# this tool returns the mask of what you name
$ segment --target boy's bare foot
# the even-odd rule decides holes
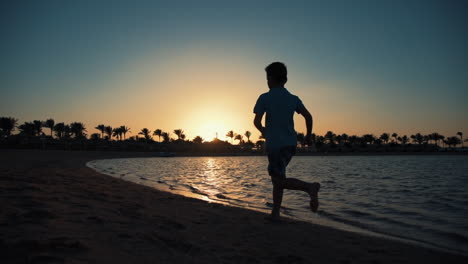
[[[320,189],[320,184],[316,182],[315,182],[310,185],[309,192],[308,192],[310,196],[310,208],[312,212],[317,212],[319,206],[318,197],[318,193]]]

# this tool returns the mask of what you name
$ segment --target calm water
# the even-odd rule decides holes
[[[338,156],[336,157],[294,157],[287,170],[287,176],[309,181],[317,181],[321,183],[319,214],[310,213],[308,206],[308,196],[302,192],[286,190],[283,202],[284,207],[282,213],[299,219],[351,230],[369,231],[407,239],[468,254],[468,156]],[[271,207],[271,182],[266,170],[267,164],[266,157],[178,157],[174,158],[146,158],[101,160],[89,162],[88,166],[106,174],[134,182],[206,200],[268,212]]]

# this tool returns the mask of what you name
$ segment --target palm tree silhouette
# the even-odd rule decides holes
[[[125,126],[126,125],[122,125],[121,127],[120,125],[120,129],[123,134],[124,140],[126,139],[126,133],[130,132],[130,128]]]
[[[375,139],[374,135],[370,134],[366,134],[362,136],[362,141],[363,139],[364,144],[373,144],[375,142],[376,138]]]
[[[41,134],[42,130],[43,122],[39,120],[35,120],[33,121],[34,131],[34,135],[40,136],[39,135]]]
[[[35,136],[36,134],[36,129],[34,123],[30,122],[26,122],[18,126],[19,129],[21,134],[27,135],[30,136]]]
[[[199,136],[196,136],[192,141],[195,143],[200,144],[205,140]]]
[[[233,130],[229,131],[226,135],[226,137],[230,137],[231,139],[231,144],[233,140],[233,139],[235,136],[235,134]]]
[[[463,138],[463,133],[461,132],[457,132],[457,135],[460,136],[460,140],[462,145],[462,147],[464,147]]]
[[[106,127],[104,124],[100,124],[94,128],[101,132],[101,138],[104,139],[104,134]]]
[[[343,143],[346,144],[348,142],[349,138],[349,136],[345,133],[344,132],[341,136]],[[315,134],[313,133],[312,133],[312,140],[313,142],[315,138]]]
[[[70,124],[70,131],[72,135],[74,135],[75,138],[82,138],[86,136],[87,135],[83,133],[87,130],[86,129],[83,123],[79,122],[74,122]]]
[[[121,140],[122,138],[122,136],[123,132],[121,127],[116,127],[118,128],[114,128],[112,131],[112,135],[118,139],[116,140]]]
[[[43,124],[44,127],[50,128],[50,136],[53,137],[52,132],[53,134],[53,130],[55,123],[54,119],[50,118],[46,120]]]
[[[439,133],[438,141],[439,139],[442,143],[443,144],[444,144],[445,136],[444,135],[440,135]]]
[[[55,124],[53,129],[55,132],[56,137],[59,137],[57,138],[62,139],[64,135],[65,131],[65,124],[62,122],[60,123]]]
[[[437,146],[438,146],[439,134],[435,132],[433,134],[432,132],[429,136],[432,141],[433,139],[434,144]]]
[[[244,136],[245,134],[245,138],[246,136],[248,140],[248,143],[250,143],[250,139],[251,133],[250,131],[245,131]]]
[[[398,136],[398,134],[396,133],[392,133],[392,135],[391,135],[394,139],[396,144],[398,144],[397,140]]]
[[[303,147],[304,145],[305,140],[305,136],[304,133],[297,133],[297,142],[299,142],[300,146]]]
[[[380,135],[379,139],[380,139],[386,144],[387,144],[389,139],[389,135],[388,133],[384,133]]]
[[[108,136],[108,140],[112,140],[113,128],[110,126],[106,126],[104,130],[105,134]]]
[[[170,141],[170,137],[169,133],[165,132],[162,132],[161,135],[163,138],[163,142],[168,143]]]
[[[403,135],[405,136],[401,137],[400,142],[401,140],[402,145],[406,145],[409,141],[409,139],[407,135]]]
[[[413,142],[415,142],[419,144],[419,145],[423,143],[424,142],[424,138],[422,134],[418,133],[414,135],[412,135],[409,137],[413,139]]]
[[[243,139],[242,135],[238,134],[235,135],[235,140],[239,140],[239,146],[241,144]]]
[[[72,133],[71,130],[71,129],[70,125],[66,124],[64,127],[64,138],[70,138]]]
[[[1,117],[0,120],[0,129],[2,130],[2,134],[6,135],[7,137],[11,135],[11,133],[15,128],[18,120],[14,118],[10,117]]]
[[[159,142],[161,141],[162,131],[161,129],[156,129],[153,133],[154,136],[158,136],[158,142]]]
[[[324,136],[325,139],[329,141],[328,142],[329,144],[333,144],[335,143],[334,140],[336,136],[332,131],[328,131]]]
[[[151,135],[151,131],[149,129],[145,128],[144,128],[137,134],[143,135],[146,141],[147,142],[152,139]]]
[[[181,139],[183,134],[183,130],[181,129],[175,129],[173,132],[178,138],[179,141]]]
[[[445,142],[449,147],[449,148],[453,145],[454,147],[459,144],[461,143],[459,138],[455,136],[451,136],[453,137],[448,137]]]

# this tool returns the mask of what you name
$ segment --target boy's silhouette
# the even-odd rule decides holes
[[[309,183],[293,178],[286,178],[286,167],[295,153],[297,142],[297,136],[295,131],[293,117],[295,111],[300,114],[305,118],[307,130],[306,140],[310,142],[313,122],[311,115],[298,97],[288,92],[284,86],[287,81],[287,70],[285,65],[280,62],[273,62],[265,68],[268,86],[270,90],[259,97],[254,108],[255,117],[253,123],[266,139],[266,147],[269,162],[268,171],[273,183],[273,208],[270,217],[273,219],[278,219],[280,215],[280,210],[284,189],[296,190],[300,190],[309,194],[310,198],[310,207],[313,212],[317,211],[319,205],[318,200],[319,183]],[[262,126],[262,119],[265,112],[266,118],[265,127]]]

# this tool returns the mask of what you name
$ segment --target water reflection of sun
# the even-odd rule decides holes
[[[220,186],[221,184],[219,181],[218,169],[219,171],[218,165],[215,159],[211,158],[207,158],[205,162],[205,170],[204,175],[205,173],[205,179],[206,183],[216,188],[217,190]]]

